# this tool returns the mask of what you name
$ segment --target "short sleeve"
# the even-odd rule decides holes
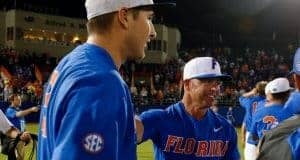
[[[66,110],[58,129],[55,147],[52,157],[54,159],[63,159],[67,155],[69,159],[109,159],[113,160],[117,159],[120,153],[125,150],[123,142],[127,139],[130,143],[125,147],[134,148],[135,142],[134,136],[133,113],[128,113],[126,108],[130,106],[126,102],[126,98],[122,93],[122,89],[119,84],[113,83],[111,80],[101,85],[95,85],[87,84],[74,89],[69,93],[66,101],[64,102],[67,107],[61,110]],[[131,128],[133,132],[126,132],[126,128]]]
[[[9,108],[7,108],[6,112],[6,116],[9,118],[16,118],[16,110],[11,108],[10,106]]]
[[[152,110],[146,111],[141,114],[140,117],[141,120],[144,126],[144,131],[142,141],[147,141],[145,140],[151,139],[153,140],[156,136],[158,132],[160,127],[161,127],[161,123],[163,122],[161,119],[163,112],[163,110],[155,109]]]
[[[249,104],[250,99],[242,96],[241,97],[240,95],[239,100],[240,105],[246,109],[246,108]]]

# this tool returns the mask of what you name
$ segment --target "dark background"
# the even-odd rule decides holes
[[[243,46],[266,47],[284,47],[291,43],[295,43],[299,41],[300,19],[300,0],[168,0],[177,3],[176,9],[163,11],[156,17],[162,17],[165,24],[172,26],[177,26],[180,30],[182,34],[182,48],[191,48],[205,46],[215,47],[218,46],[225,46],[238,47]],[[58,0],[0,0],[0,6],[7,9],[16,7],[23,9],[34,8],[38,12],[49,11],[54,14],[64,16],[85,18],[86,13],[84,6],[84,0],[74,0],[70,1]],[[166,0],[156,0],[156,2],[166,2]]]

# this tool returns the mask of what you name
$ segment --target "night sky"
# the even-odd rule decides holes
[[[177,26],[180,30],[182,34],[182,41],[183,48],[188,48],[207,43],[212,44],[222,35],[226,44],[226,39],[237,42],[243,37],[254,38],[252,37],[263,38],[272,36],[273,32],[282,37],[295,37],[300,29],[300,23],[299,19],[300,11],[300,0],[153,0],[157,2],[164,2],[169,1],[177,3],[176,9],[174,9],[162,12],[159,16],[163,16],[166,24],[173,26]],[[45,6],[49,8],[57,8],[59,14],[64,16],[85,18],[86,14],[84,6],[84,0],[74,0],[70,1],[58,0],[16,0],[19,8],[25,4],[23,3],[31,4],[35,6]],[[14,0],[0,0],[0,6],[6,5],[11,6],[14,4]],[[237,39],[232,39],[232,37],[237,37]]]

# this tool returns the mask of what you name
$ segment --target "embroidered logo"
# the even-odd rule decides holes
[[[101,135],[95,133],[91,133],[89,134],[85,137],[83,141],[83,145],[86,151],[90,153],[94,154],[98,153],[102,151],[104,147],[104,141]]]

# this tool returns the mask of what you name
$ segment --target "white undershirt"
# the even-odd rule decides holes
[[[9,132],[9,129],[13,126],[11,122],[10,122],[0,108],[0,131],[5,134],[8,130]]]

